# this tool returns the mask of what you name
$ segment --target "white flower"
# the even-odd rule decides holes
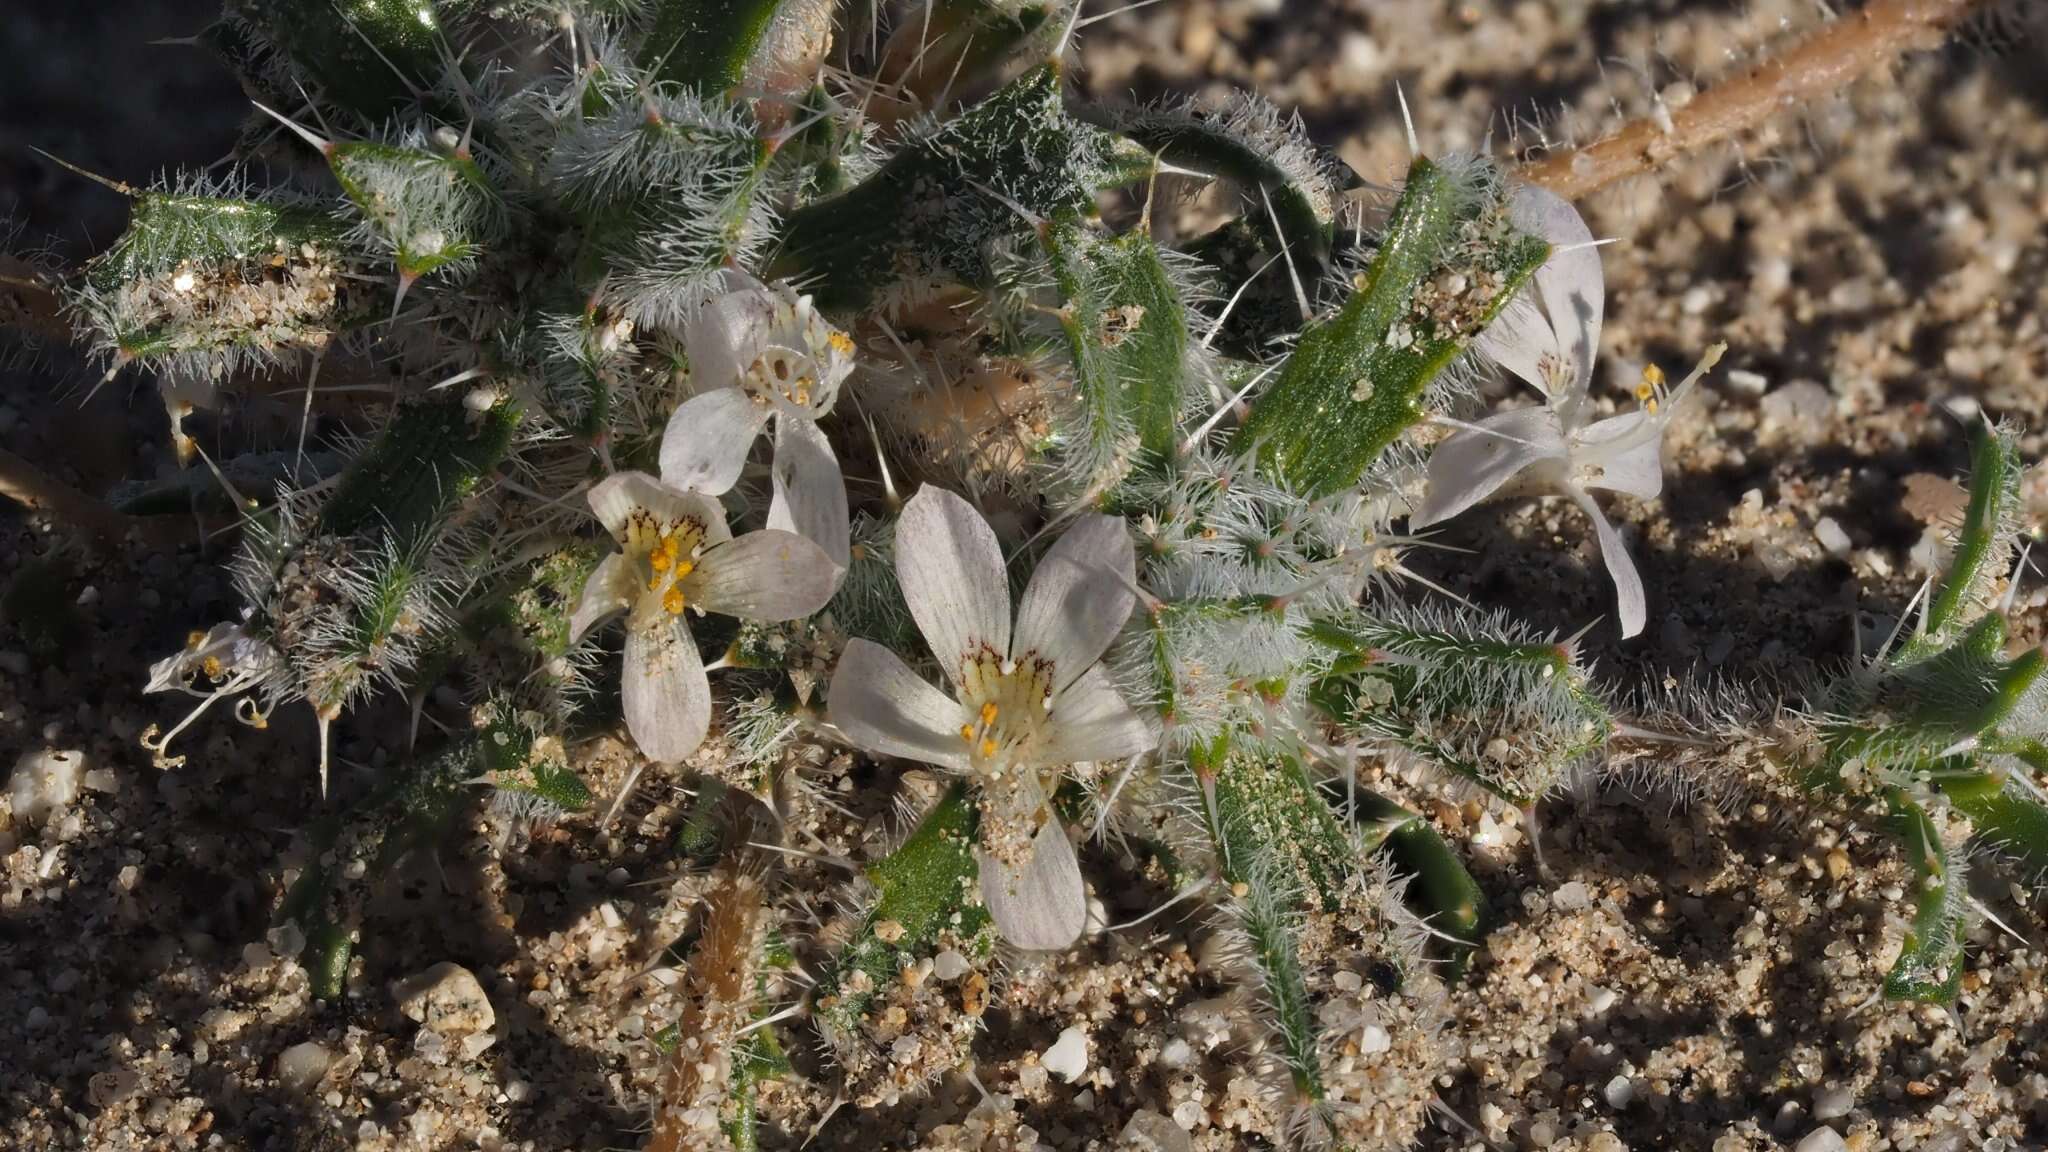
[[[221,623],[202,633],[192,633],[184,650],[152,664],[145,692],[179,691],[193,696],[210,697],[224,692],[232,694],[282,674],[284,662],[273,647],[251,635],[245,625]],[[208,683],[203,689],[198,685],[202,678]]]
[[[282,656],[268,643],[251,634],[245,624],[219,623],[204,633],[192,632],[184,649],[151,665],[145,693],[173,691],[198,698],[200,702],[166,733],[153,724],[140,738],[144,748],[152,752],[157,766],[167,768],[183,763],[184,757],[171,757],[168,750],[175,739],[219,700],[237,697],[237,717],[253,727],[262,727],[283,694],[288,690],[289,670]],[[252,693],[262,700],[252,700],[243,693]],[[323,794],[326,787],[323,759]]]
[[[768,526],[796,532],[814,541],[843,569],[848,563],[848,507],[840,466],[817,420],[832,409],[841,383],[854,367],[852,340],[819,316],[810,299],[782,285],[770,287],[748,279],[744,287],[710,300],[685,327],[685,349],[697,394],[675,411],[666,428],[660,453],[661,474],[669,484],[714,495],[730,490],[739,479],[753,443],[775,419],[773,490]]]
[[[1128,706],[1097,663],[1135,605],[1133,549],[1121,518],[1083,517],[1046,553],[1023,595],[1014,624],[1003,558],[992,529],[964,499],[928,485],[908,503],[896,529],[897,573],[907,605],[954,691],[951,697],[920,678],[895,653],[867,640],[849,642],[830,685],[829,718],[853,744],[872,753],[920,761],[968,774],[980,786],[981,842],[979,854],[982,896],[1002,936],[1023,949],[1063,949],[1079,937],[1086,920],[1085,890],[1073,848],[1048,799],[1067,765],[1137,756],[1156,746],[1158,736],[1151,722]]]
[[[1537,388],[1545,398],[1544,406],[1510,410],[1467,426],[1438,445],[1428,463],[1425,497],[1410,519],[1412,529],[1438,523],[1499,493],[1510,483],[1567,496],[1593,521],[1605,564],[1616,586],[1622,636],[1641,632],[1647,616],[1643,583],[1619,535],[1589,491],[1598,487],[1648,500],[1660,494],[1662,433],[1686,392],[1718,359],[1722,346],[1716,346],[1678,387],[1667,394],[1662,388],[1663,375],[1652,366],[1637,390],[1639,410],[1593,421],[1589,393],[1604,307],[1604,280],[1590,231],[1570,204],[1544,189],[1523,185],[1514,191],[1508,210],[1516,227],[1550,242],[1554,251],[1534,276],[1534,293],[1519,295],[1478,338],[1478,352]]]
[[[699,493],[677,490],[645,474],[628,472],[606,478],[589,492],[590,506],[622,548],[602,561],[587,581],[570,623],[572,643],[598,622],[621,610],[628,613],[622,691],[626,723],[640,751],[654,761],[678,761],[694,751],[708,731],[711,708],[708,677],[687,621],[686,609],[770,622],[802,618],[821,610],[834,593],[838,574],[818,545],[794,533],[769,528],[733,539],[718,501]]]

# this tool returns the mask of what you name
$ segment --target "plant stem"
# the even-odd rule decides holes
[[[1982,0],[1874,0],[1829,24],[1789,50],[1759,64],[1740,77],[1710,89],[1668,115],[1636,119],[1606,138],[1583,147],[1551,155],[1523,168],[1521,178],[1570,199],[1579,199],[1624,178],[1645,174],[1759,124],[1788,107],[1838,92],[1862,75],[1889,64],[1907,51],[1938,46],[1953,26]]]
[[[175,531],[160,523],[153,523],[121,514],[104,503],[57,480],[22,457],[0,448],[0,497],[22,504],[74,529],[85,531],[106,544],[119,544],[130,531],[138,531],[162,543],[175,539]]]
[[[751,1022],[755,971],[762,940],[763,891],[760,878],[728,860],[708,899],[703,932],[689,967],[685,1008],[677,1026],[678,1045],[670,1060],[647,1152],[677,1152],[705,1148],[710,1135],[706,1112],[719,1116],[727,1099],[734,1047],[740,1029]]]

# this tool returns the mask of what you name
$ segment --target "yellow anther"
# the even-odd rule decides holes
[[[650,552],[650,564],[657,571],[666,571],[675,564],[680,548],[680,539],[675,533],[664,535]]]
[[[222,679],[224,670],[221,662],[217,657],[209,656],[202,661],[202,671],[207,678],[214,680]]]
[[[984,758],[993,757],[997,750],[997,745],[994,739],[982,739],[979,749],[980,753]]]
[[[205,632],[195,630],[188,633],[187,643],[186,646],[188,650],[196,650],[204,643],[206,636]]]
[[[1646,365],[1642,371],[1642,383],[1637,390],[1639,397],[1647,390],[1662,389],[1666,383],[1666,375],[1656,363],[1651,363]]]
[[[988,702],[983,704],[980,710],[980,717],[982,725],[988,725],[993,723],[999,714],[999,707],[993,702]]]
[[[682,560],[676,564],[675,571],[675,577],[679,580],[690,575],[695,570],[695,565],[694,561],[688,560]]]
[[[842,355],[849,356],[854,354],[856,347],[853,340],[843,332],[835,330],[829,333],[827,341],[830,347]]]
[[[687,603],[685,595],[680,588],[671,586],[663,594],[662,603],[664,610],[672,615],[680,615],[685,608]]]
[[[1648,413],[1654,415],[1658,410],[1658,402],[1654,397],[1644,401],[1644,410]]]
[[[960,735],[964,743],[972,744],[975,739],[975,731],[973,727],[969,725],[963,725],[960,729]]]

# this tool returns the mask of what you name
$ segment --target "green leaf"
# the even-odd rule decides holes
[[[465,153],[446,154],[423,148],[390,145],[367,140],[332,143],[327,152],[330,166],[343,190],[368,225],[393,254],[400,277],[406,283],[435,271],[472,262],[502,231],[502,204],[478,165]]]
[[[458,51],[448,31],[482,8],[481,0],[229,0],[228,15],[243,20],[315,82],[326,99],[369,120],[379,120],[412,102],[415,93],[431,88],[444,73],[444,60],[453,60]]]
[[[401,556],[427,543],[459,504],[497,467],[509,450],[522,413],[518,405],[504,400],[481,412],[471,410],[461,397],[416,402],[402,408],[368,449],[345,470],[335,492],[321,510],[320,529],[327,534],[373,533],[390,541]]]
[[[276,923],[296,922],[307,940],[306,962],[316,998],[333,999],[341,996],[355,942],[353,933],[374,888],[406,854],[435,846],[447,832],[472,781],[483,772],[486,733],[463,740],[402,770],[397,777],[359,803],[318,823],[309,835],[308,863],[279,906]]]
[[[739,86],[762,38],[787,0],[659,0],[650,32],[641,48],[639,62],[659,81],[673,82],[704,91],[721,91]]]
[[[1258,397],[1238,438],[1239,450],[1256,448],[1261,463],[1288,486],[1311,496],[1326,496],[1358,484],[1389,444],[1424,416],[1424,393],[1549,255],[1544,241],[1487,225],[1486,215],[1498,215],[1490,190],[1474,187],[1474,173],[1449,170],[1418,156],[1366,273],[1339,312],[1305,330],[1274,384]],[[1468,304],[1451,311],[1426,306],[1418,291],[1440,273],[1453,271],[1466,278]]]
[[[1484,893],[1461,860],[1427,819],[1376,793],[1362,789],[1358,791],[1359,818],[1367,827],[1366,848],[1385,853],[1399,873],[1412,877],[1407,894],[1409,903],[1434,930],[1461,943],[1452,953],[1453,976],[1468,962],[1484,935],[1487,913]]]
[[[113,246],[90,262],[77,300],[103,351],[148,362],[207,356],[209,367],[223,363],[219,356],[249,352],[267,356],[285,349],[322,349],[341,330],[374,316],[377,293],[351,273],[340,223],[324,209],[298,204],[176,191],[142,191],[133,196],[129,225]]]
[[[1321,620],[1310,629],[1314,640],[1340,654],[1329,675],[1311,687],[1310,700],[1342,733],[1367,743],[1391,746],[1478,786],[1511,805],[1525,808],[1568,777],[1575,764],[1598,754],[1615,731],[1615,720],[1566,645],[1528,639],[1502,617],[1380,615],[1359,611],[1341,620]]]
[[[1190,329],[1187,309],[1161,252],[1149,236],[1139,230],[1106,239],[1070,216],[1041,231],[1042,243],[1050,262],[1059,303],[1057,317],[1075,373],[1092,455],[1107,458],[1125,451],[1125,439],[1155,457],[1171,457],[1179,442],[1179,417],[1186,406]]]
[[[1304,281],[1320,275],[1331,255],[1336,196],[1300,126],[1287,124],[1274,107],[1255,97],[1241,95],[1216,110],[1177,107],[1118,110],[1083,108],[1076,113],[1101,127],[1127,135],[1176,167],[1214,174],[1242,189],[1245,220],[1257,231],[1273,239],[1274,227]]]
[[[1213,798],[1211,835],[1224,881],[1235,885],[1261,879],[1260,869],[1272,870],[1291,889],[1331,911],[1338,906],[1347,877],[1357,869],[1355,846],[1334,811],[1309,780],[1299,761],[1290,756],[1231,751],[1226,740],[1194,757],[1193,767]]]
[[[906,95],[927,106],[942,94],[971,89],[1032,49],[1047,51],[1053,46],[1051,38],[1061,27],[1059,5],[1043,0],[930,0],[892,38],[880,70],[883,78],[900,86]]]
[[[1884,981],[1886,999],[1949,1004],[1959,995],[1963,973],[1963,899],[1950,885],[1960,881],[1947,847],[1926,811],[1900,790],[1892,789],[1887,796],[1892,831],[1901,839],[1915,877],[1914,910],[1901,953]]]
[[[2023,469],[2018,458],[2016,436],[1979,419],[1972,428],[1972,470],[1969,500],[1949,567],[1929,602],[1921,631],[1907,647],[1907,655],[1944,645],[1962,628],[1973,626],[1995,603],[1994,586],[2007,574],[2022,505],[2020,487]]]
[[[1070,118],[1063,105],[1059,68],[1049,65],[1030,72],[934,133],[907,144],[868,179],[838,195],[800,208],[789,216],[767,278],[806,282],[822,309],[846,312],[865,307],[878,293],[927,291],[941,284],[984,285],[989,278],[989,250],[994,241],[1029,227],[1017,207],[1044,219],[1090,211],[1096,192],[1142,176],[1151,159],[1134,145]]]
[[[867,876],[881,894],[876,906],[821,980],[813,1001],[821,1020],[842,1033],[852,1034],[878,987],[896,978],[907,959],[930,955],[943,933],[970,944],[965,951],[970,959],[984,959],[994,951],[994,928],[987,912],[978,902],[979,872],[973,849],[978,831],[978,813],[964,782],[952,785],[898,849],[869,867]],[[887,941],[877,932],[881,925],[889,925]]]

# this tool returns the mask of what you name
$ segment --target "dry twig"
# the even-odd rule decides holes
[[[1523,168],[1520,177],[1569,199],[1578,199],[1620,180],[1656,170],[1676,159],[1755,127],[1789,107],[1836,92],[1868,72],[1888,64],[1909,51],[1934,47],[1982,0],[1876,0],[1836,20],[1796,46],[1753,67],[1741,77],[1716,86],[1666,115],[1634,120],[1610,136],[1584,147],[1548,156]]]

